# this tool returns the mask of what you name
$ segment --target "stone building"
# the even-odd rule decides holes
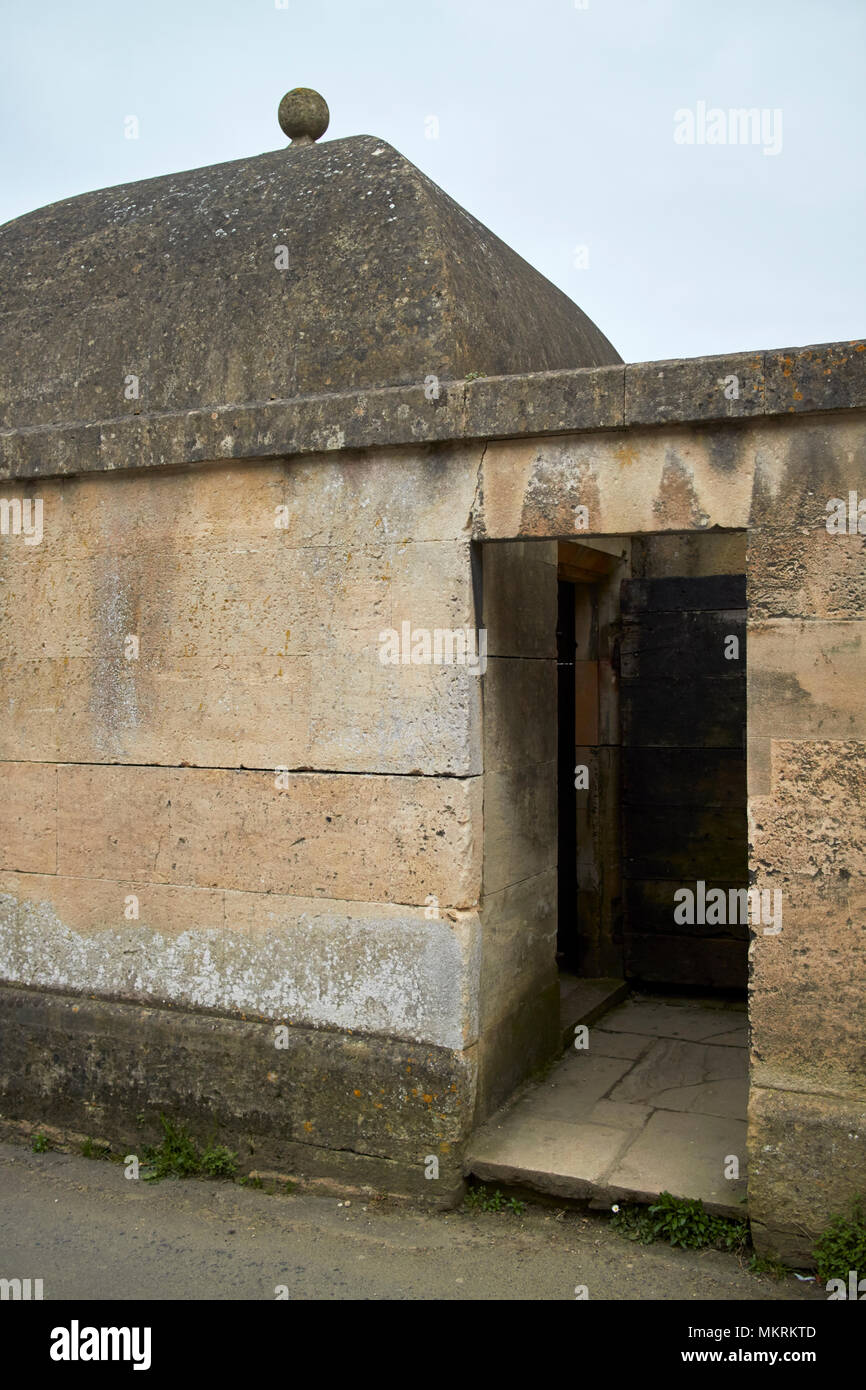
[[[866,1186],[866,710],[863,702],[866,342],[627,366],[586,315],[386,143],[366,136],[315,144],[327,124],[320,100],[295,95],[280,108],[289,149],[71,198],[1,228],[0,639],[3,780],[0,903],[0,1104],[6,1128],[38,1123],[135,1146],[165,1112],[236,1147],[246,1168],[286,1173],[323,1189],[366,1189],[449,1203],[459,1199],[472,1132],[562,1048],[559,973],[699,990],[749,990],[749,1208],[758,1247],[801,1262],[827,1219]],[[676,921],[673,894],[695,887],[782,892],[783,919]]]

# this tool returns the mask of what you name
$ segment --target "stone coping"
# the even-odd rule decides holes
[[[718,423],[866,407],[866,339],[804,347],[439,383],[438,399],[428,399],[423,384],[221,406],[213,409],[122,416],[92,423],[79,421],[0,432],[0,479],[19,479],[308,454],[333,451],[623,429],[634,426]]]

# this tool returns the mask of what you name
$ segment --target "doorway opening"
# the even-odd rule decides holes
[[[523,543],[523,565],[533,545],[556,546],[555,587],[543,605],[549,624],[556,623],[555,709],[547,705],[556,733],[553,836],[556,881],[555,947],[559,984],[561,1061],[477,1133],[470,1159],[475,1175],[492,1181],[523,1173],[525,1185],[564,1196],[646,1201],[664,1190],[702,1199],[710,1210],[740,1216],[745,1192],[745,1141],[748,1076],[746,986],[749,925],[704,910],[713,889],[729,903],[748,887],[746,788],[746,649],[745,532],[713,531]],[[523,814],[520,835],[538,845],[545,823],[538,794],[521,806],[516,781],[507,815]],[[677,914],[683,894],[692,894],[693,912]],[[732,1155],[742,1165],[737,1175],[725,1168]],[[499,843],[499,805],[491,824]]]

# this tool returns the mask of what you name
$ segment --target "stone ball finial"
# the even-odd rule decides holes
[[[328,128],[330,117],[329,109],[323,97],[314,90],[306,88],[296,88],[286,93],[280,103],[278,113],[279,124],[284,132],[295,145],[310,145],[320,138]]]

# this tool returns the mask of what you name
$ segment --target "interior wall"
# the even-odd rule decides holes
[[[557,551],[556,542],[508,542],[482,546],[482,621],[487,631],[488,665],[483,684],[483,763],[484,813],[481,924],[482,941],[479,1007],[479,1119],[497,1107],[525,1077],[558,1051],[559,1005],[556,966],[556,663]]]
[[[627,537],[599,537],[559,543],[559,573],[575,581],[575,654],[576,688],[573,766],[587,769],[586,787],[575,788],[576,807],[577,945],[576,973],[585,978],[622,976],[622,906],[620,780],[621,775],[618,646],[621,583],[631,572],[631,539]]]

